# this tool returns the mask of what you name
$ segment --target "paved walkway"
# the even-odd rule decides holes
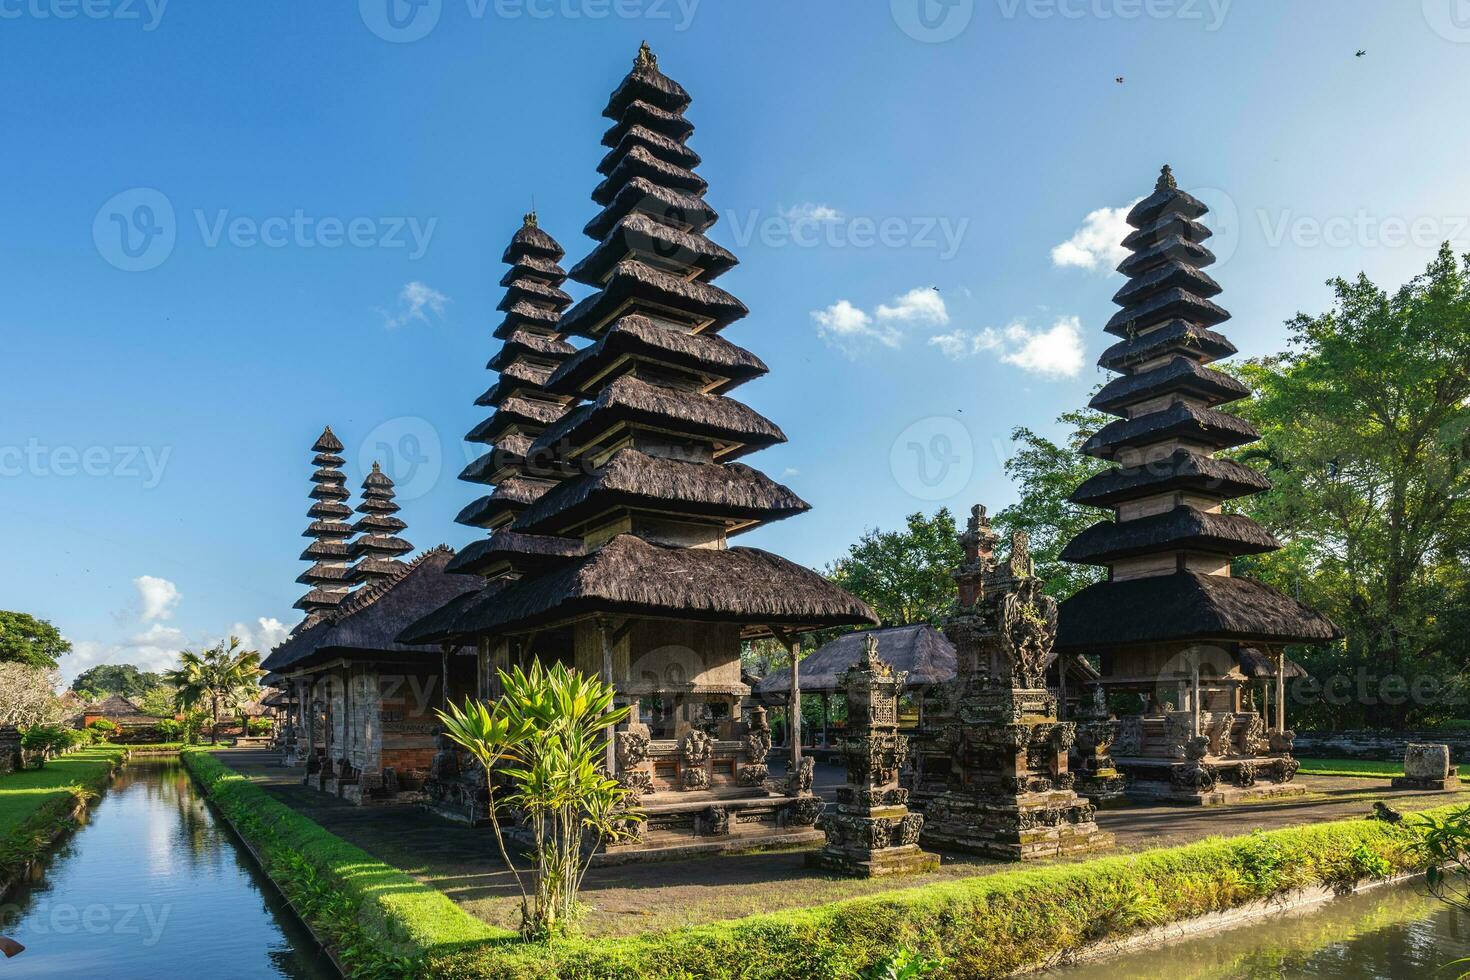
[[[837,878],[808,871],[801,851],[779,851],[592,869],[583,889],[590,908],[582,929],[590,935],[620,935],[820,903],[939,880],[968,877],[1017,866],[946,852],[938,872],[895,880],[860,880]],[[454,824],[414,807],[357,807],[301,785],[299,770],[283,770],[269,750],[236,749],[220,751],[219,757],[282,802],[378,857],[437,887],[478,917],[513,929],[515,922],[515,886],[502,864],[491,831]],[[1386,779],[1299,776],[1296,781],[1310,792],[1303,798],[1212,808],[1130,805],[1099,811],[1098,825],[1115,835],[1119,850],[1134,851],[1248,832],[1366,815],[1375,800],[1389,800],[1402,809],[1422,809],[1450,802],[1470,802],[1470,793],[1429,793],[1391,790]],[[816,783],[819,791],[842,781],[837,767],[820,767]]]

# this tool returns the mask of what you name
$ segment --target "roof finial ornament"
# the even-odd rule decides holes
[[[534,208],[523,216],[524,227],[533,228],[538,228],[538,217]]]
[[[1172,190],[1177,189],[1177,184],[1170,165],[1166,164],[1162,168],[1156,184],[1156,191]]]
[[[376,460],[372,462],[372,471],[375,473],[380,473],[381,469],[380,462]]]
[[[642,70],[658,70],[658,60],[656,55],[652,51],[646,40],[641,43],[635,62],[635,69]]]

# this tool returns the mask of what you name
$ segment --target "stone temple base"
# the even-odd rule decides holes
[[[1068,789],[1028,793],[1009,798],[947,793],[927,804],[924,813],[925,823],[920,840],[922,845],[1012,860],[1025,860],[1084,852],[1112,846],[1112,835],[1100,831],[1094,821],[1095,808]]]
[[[1182,788],[1161,780],[1137,779],[1129,783],[1127,795],[1130,799],[1202,806],[1226,805],[1302,796],[1308,792],[1304,787],[1278,783],[1261,783],[1245,788],[1223,783],[1209,789],[1192,789]]]
[[[1391,786],[1396,789],[1402,789],[1432,791],[1458,791],[1460,787],[1460,780],[1458,774],[1452,771],[1450,776],[1440,779],[1420,778],[1404,776],[1400,777],[1394,777],[1391,781]]]
[[[1114,770],[1088,775],[1078,773],[1074,786],[1076,793],[1097,805],[1124,798],[1127,790],[1127,778]]]
[[[939,856],[921,850],[918,845],[906,845],[867,852],[867,855],[824,848],[806,855],[806,864],[811,867],[857,877],[880,877],[899,874],[913,874],[937,870],[940,864]]]
[[[826,836],[814,826],[825,804],[815,796],[788,797],[772,794],[729,793],[717,791],[680,793],[674,802],[663,794],[644,798],[640,806],[645,816],[638,839],[601,848],[591,859],[594,866],[674,860],[709,854],[746,852],[771,848],[786,848],[824,842]]]

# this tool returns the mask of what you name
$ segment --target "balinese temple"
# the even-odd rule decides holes
[[[602,858],[665,856],[823,838],[812,828],[823,804],[810,793],[811,760],[796,758],[785,785],[769,778],[770,731],[763,708],[745,708],[750,692],[739,670],[742,640],[775,635],[794,648],[796,633],[822,627],[873,623],[872,610],[816,573],[766,551],[729,545],[730,537],[809,509],[793,492],[740,460],[786,438],[775,424],[729,395],[737,386],[767,372],[759,358],[722,336],[748,309],[713,282],[737,260],[704,234],[716,221],[689,137],[688,93],[662,72],[646,44],[603,111],[612,122],[593,200],[603,209],[585,228],[596,244],[570,275],[596,291],[563,314],[556,328],[587,343],[546,378],[544,389],[573,403],[528,446],[528,459],[556,459],[573,474],[547,488],[505,527],[512,533],[564,544],[561,553],[541,555],[541,567],[453,612],[451,628],[438,616],[405,632],[404,639],[452,638],[475,646],[485,664],[482,676],[531,658],[561,661],[608,680],[634,714],[610,747],[608,768],[639,797],[646,816],[639,839]]]
[[[356,560],[348,573],[351,582],[374,582],[393,576],[402,564],[398,557],[411,551],[413,546],[397,534],[406,528],[405,522],[393,515],[401,509],[394,501],[395,494],[393,481],[383,471],[376,460],[362,485],[362,499],[357,509],[361,517],[351,528],[358,535],[349,545],[349,555]]]
[[[1232,559],[1276,550],[1279,542],[1246,515],[1225,512],[1224,503],[1260,492],[1270,485],[1258,472],[1216,454],[1254,442],[1260,435],[1247,421],[1219,409],[1250,394],[1240,382],[1208,365],[1237,351],[1215,328],[1230,315],[1213,300],[1222,289],[1204,270],[1215,258],[1203,243],[1211,233],[1199,220],[1208,210],[1201,201],[1180,189],[1166,166],[1153,191],[1126,216],[1134,231],[1122,242],[1132,254],[1117,267],[1128,279],[1113,299],[1121,307],[1104,329],[1120,339],[1102,354],[1099,365],[1119,374],[1092,399],[1092,407],[1118,417],[1085,443],[1080,451],[1115,465],[1083,483],[1069,499],[1113,512],[1075,537],[1061,554],[1066,561],[1106,567],[1107,579],[1086,588],[1061,604],[1057,650],[1100,659],[1102,685],[1115,706],[1123,693],[1139,703],[1137,713],[1122,718],[1112,755],[1136,795],[1204,804],[1286,792],[1297,767],[1284,709],[1284,682],[1296,669],[1282,649],[1289,644],[1325,642],[1341,635],[1330,619],[1260,582],[1231,575]]]
[[[310,567],[297,578],[298,582],[309,586],[310,590],[295,603],[293,607],[305,611],[308,622],[344,602],[351,589],[348,542],[354,531],[346,522],[353,512],[345,501],[350,497],[341,468],[345,461],[340,455],[343,445],[328,425],[312,447],[315,470],[310,479],[314,486],[310,493],[313,502],[308,512],[311,522],[303,535],[314,540],[300,555],[301,560],[311,562]]]

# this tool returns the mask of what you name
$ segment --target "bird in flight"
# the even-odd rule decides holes
[[[1358,49],[1355,53],[1355,57],[1359,58],[1364,57],[1367,53],[1365,49]]]
[[[1123,84],[1125,80],[1124,76],[1120,75],[1115,77],[1115,83],[1119,84]]]

